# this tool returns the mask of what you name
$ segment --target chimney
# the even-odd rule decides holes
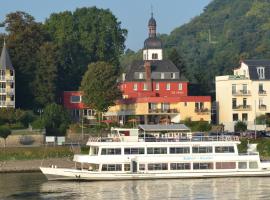
[[[152,87],[151,72],[151,63],[149,61],[145,61],[144,63],[146,78],[146,82],[148,90],[148,91],[152,91]]]

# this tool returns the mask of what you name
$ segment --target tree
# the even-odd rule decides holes
[[[64,135],[66,134],[66,131],[70,122],[70,118],[68,112],[63,108],[65,107],[52,103],[54,104],[50,104],[45,107],[44,112],[42,116],[44,123],[46,131],[46,135],[51,135],[55,136]]]
[[[234,127],[236,132],[243,132],[247,130],[247,124],[246,123],[242,121],[238,121],[235,125],[235,127]]]
[[[5,23],[7,34],[7,44],[11,59],[16,72],[16,107],[25,108],[33,108],[34,103],[32,83],[32,80],[34,80],[36,70],[38,66],[37,61],[37,53],[39,49],[42,44],[46,39],[47,35],[43,28],[41,23],[37,23],[32,16],[24,12],[17,11],[9,14],[6,16]]]
[[[173,48],[169,53],[168,57],[169,59],[170,60],[175,64],[179,71],[181,76],[185,73],[186,69],[184,68],[186,68],[185,63],[182,57],[179,53],[176,48]]]
[[[58,71],[57,72],[58,59],[58,55],[57,48],[52,43],[46,42],[41,46],[37,56],[38,58],[38,68],[36,71],[35,79],[33,82],[33,88],[35,101],[38,107],[44,107],[49,104],[52,103],[56,102],[57,88],[57,81],[58,75],[57,77]]]
[[[81,85],[81,90],[83,93],[83,102],[87,105],[99,112],[107,112],[109,107],[115,105],[115,101],[121,98],[121,92],[119,89],[117,81],[118,76],[118,72],[117,68],[110,64],[105,62],[97,62],[89,65],[87,70],[83,77]]]
[[[80,85],[82,77],[86,70],[89,63],[100,61],[104,61],[112,63],[117,67],[119,63],[119,57],[123,52],[125,47],[124,44],[127,31],[121,28],[121,24],[113,14],[109,10],[99,9],[95,7],[89,8],[81,8],[77,9],[73,12],[67,11],[53,14],[46,20],[45,25],[46,30],[48,30],[53,41],[59,47],[59,60],[60,62],[58,70],[59,74],[59,85],[61,90],[77,90]]]
[[[11,133],[10,129],[6,127],[0,127],[0,138],[1,136],[4,140],[4,147],[6,147],[6,140],[7,138]]]

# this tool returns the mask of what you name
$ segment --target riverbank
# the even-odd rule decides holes
[[[23,172],[36,172],[40,171],[39,167],[42,166],[46,167],[50,167],[51,165],[55,165],[58,167],[70,168],[74,167],[74,162],[69,158],[48,158],[50,159],[46,159],[22,160],[14,160],[0,161],[0,173],[4,173]]]

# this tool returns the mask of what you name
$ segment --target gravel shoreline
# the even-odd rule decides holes
[[[0,173],[4,173],[23,172],[36,172],[40,171],[39,167],[41,166],[45,167],[49,167],[52,165],[56,165],[57,167],[72,168],[74,167],[74,162],[68,158],[50,158],[52,159],[47,159],[41,160],[43,159],[33,160],[16,160],[4,161],[0,161]]]

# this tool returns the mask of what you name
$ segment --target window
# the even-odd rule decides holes
[[[212,153],[212,147],[210,146],[205,146],[207,147],[200,146],[202,147],[192,147],[192,153]]]
[[[265,94],[266,93],[263,86],[263,83],[259,83],[259,94]]]
[[[173,170],[189,170],[191,167],[190,163],[171,163],[170,165],[170,169]]]
[[[15,88],[14,87],[14,85],[13,81],[10,85],[11,89]]]
[[[148,147],[147,150],[147,154],[167,154],[167,148],[165,147]]]
[[[171,73],[171,79],[175,79],[176,77],[175,73]]]
[[[258,167],[258,163],[253,161],[250,161],[249,164],[249,168],[252,169],[257,169]]]
[[[233,117],[233,121],[238,121],[239,117],[238,119],[238,115],[239,114],[235,113],[231,116]]]
[[[10,76],[14,76],[14,71],[12,70],[10,70]]]
[[[124,171],[130,171],[130,164],[124,164]]]
[[[143,73],[141,71],[139,74],[139,79],[143,79]]]
[[[265,79],[265,71],[264,67],[260,66],[262,67],[257,67],[257,72],[259,80],[260,79]]]
[[[243,98],[243,106],[244,108],[247,107],[247,98]]]
[[[170,83],[167,83],[166,86],[166,90],[170,90]]]
[[[102,148],[101,155],[121,155],[121,148]]]
[[[185,154],[190,153],[190,148],[188,147],[170,147],[170,154]]]
[[[155,89],[158,90],[159,90],[159,83],[156,83],[156,85]]]
[[[232,107],[234,110],[237,106],[237,99],[236,98],[232,98]]]
[[[166,163],[149,163],[148,166],[148,170],[152,171],[153,170],[168,170],[168,164]]]
[[[144,154],[144,148],[125,148],[124,150],[124,154]]]
[[[247,162],[238,162],[238,168],[241,169],[246,169],[247,167]]]
[[[247,84],[243,84],[242,87],[243,92],[242,90],[243,94],[248,94],[247,88]]]
[[[134,83],[133,88],[134,91],[137,91],[138,90],[138,86],[137,83]]]
[[[181,92],[182,88],[182,83],[179,83],[178,86],[178,90],[180,90]]]
[[[197,110],[198,111],[203,109],[204,107],[204,103],[202,102],[195,102],[195,110]]]
[[[234,153],[234,147],[232,146],[216,146],[215,149],[215,153]]]
[[[103,164],[102,167],[102,171],[122,171],[122,165],[120,164]]]
[[[152,53],[152,59],[158,59],[158,54],[156,53]]]
[[[232,84],[232,94],[236,94],[236,84]]]
[[[81,101],[81,96],[71,96],[70,98],[70,102],[73,103],[80,103]]]
[[[187,106],[187,102],[185,102],[184,105]]]
[[[242,121],[248,121],[248,114],[246,113],[242,113]]]
[[[11,95],[10,100],[13,101],[14,101],[15,98],[14,95]]]
[[[156,110],[157,108],[157,103],[148,103],[148,106],[149,110]]]
[[[165,78],[165,74],[163,73],[161,73],[161,79],[164,79]]]
[[[144,171],[145,169],[145,164],[139,164],[139,169],[140,171]]]
[[[234,162],[216,162],[216,169],[235,169],[236,167],[236,163]]]
[[[147,83],[144,83],[143,86],[143,90],[148,90],[148,86]]]
[[[193,169],[198,170],[199,170],[202,169],[200,170],[207,169],[213,169],[213,163],[193,163]]]
[[[170,104],[168,103],[161,103],[161,110],[163,111],[171,109],[170,108]]]

